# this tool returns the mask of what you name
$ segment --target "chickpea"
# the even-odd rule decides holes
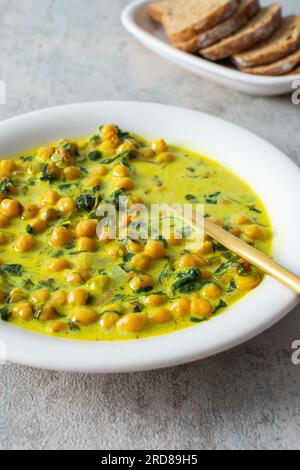
[[[240,236],[242,232],[240,228],[236,227],[232,227],[230,230],[230,233],[237,237],[239,237]]]
[[[15,288],[11,290],[9,294],[9,299],[11,303],[15,303],[20,302],[26,299],[27,299],[27,294],[19,288]]]
[[[41,234],[47,230],[48,226],[46,222],[40,219],[35,219],[30,223],[30,227],[33,233],[36,234]]]
[[[117,327],[121,330],[128,333],[135,333],[140,332],[144,329],[147,324],[148,320],[146,315],[144,314],[139,313],[139,314],[132,313],[126,315],[117,323]]]
[[[57,312],[55,308],[52,304],[48,303],[44,304],[46,305],[43,305],[41,312],[39,316],[39,320],[43,322],[48,322],[46,321],[54,320],[57,316]]]
[[[86,306],[82,306],[75,309],[72,317],[72,321],[79,324],[86,326],[90,325],[94,323],[98,320],[99,315],[98,315],[97,311],[92,308]]]
[[[123,257],[125,254],[125,247],[117,241],[115,241],[110,243],[109,243],[106,248],[106,251],[108,255],[116,258],[121,257]]]
[[[35,304],[42,304],[49,300],[50,296],[50,292],[47,288],[38,290],[31,294],[30,299],[31,302]]]
[[[60,290],[54,293],[53,294],[51,298],[51,303],[56,307],[62,307],[66,305],[68,301],[68,295],[66,291]]]
[[[83,289],[77,289],[72,291],[71,291],[68,297],[68,302],[70,305],[77,306],[82,306],[86,305],[88,301],[89,295],[88,291],[87,291]]]
[[[162,295],[154,294],[147,297],[144,302],[145,306],[150,307],[156,307],[160,306],[166,302],[166,296]]]
[[[8,216],[4,214],[0,214],[0,228],[5,228],[9,225],[11,220]]]
[[[254,240],[260,240],[264,238],[265,236],[265,231],[259,225],[255,224],[251,225],[250,225],[245,228],[244,233],[245,234],[247,238]]]
[[[127,244],[126,247],[128,252],[132,254],[137,254],[142,252],[143,251],[143,247],[137,242],[133,241],[130,240]]]
[[[63,227],[55,227],[52,232],[51,234],[50,241],[51,245],[57,247],[63,247],[71,243],[72,241],[72,235],[70,231],[67,228]]]
[[[107,244],[114,240],[116,236],[115,232],[110,228],[109,227],[105,227],[97,234],[98,236],[99,241],[103,244]]]
[[[138,290],[150,288],[154,286],[154,281],[152,277],[147,275],[138,275],[140,276],[135,276],[131,279],[130,284],[130,288],[135,291],[139,291]]]
[[[158,154],[166,152],[168,152],[168,146],[164,140],[162,139],[155,141],[152,144],[152,148],[155,153]]]
[[[11,175],[15,170],[16,172],[17,167],[16,163],[12,160],[0,160],[0,176],[4,176]]]
[[[36,155],[37,160],[43,162],[45,162],[50,159],[54,152],[54,148],[53,148],[49,146],[43,146],[45,147],[40,147]]]
[[[91,252],[96,250],[97,248],[97,242],[93,239],[86,237],[81,237],[83,238],[79,238],[77,242],[77,248],[79,252]]]
[[[196,316],[205,317],[205,318],[209,316],[212,312],[212,307],[210,303],[206,300],[204,300],[196,298],[192,300],[191,305],[191,314]]]
[[[101,127],[100,131],[102,139],[105,140],[111,140],[111,138],[117,136],[118,134],[118,130],[115,125],[110,124],[109,125],[105,125]]]
[[[134,256],[131,261],[131,264],[134,269],[137,269],[143,271],[149,270],[151,268],[151,264],[152,260],[148,255],[143,253],[139,253]]]
[[[115,154],[115,150],[117,145],[112,141],[103,141],[99,147],[99,150],[105,155],[109,156],[113,156]]]
[[[50,272],[57,273],[67,269],[71,266],[69,261],[65,259],[56,259],[51,262],[47,268]]]
[[[114,183],[115,188],[120,189],[128,190],[132,190],[134,188],[134,184],[131,178],[125,177],[127,178],[120,178],[115,180]]]
[[[232,221],[234,224],[239,225],[251,224],[252,221],[247,216],[240,214],[238,214],[233,216]]]
[[[216,300],[220,298],[222,294],[222,289],[218,286],[216,284],[210,283],[208,284],[207,284],[202,288],[201,293],[202,297],[209,300]]]
[[[22,211],[22,207],[19,201],[10,199],[4,199],[1,203],[1,207],[4,214],[5,215],[10,218],[15,218],[21,215]]]
[[[70,284],[75,286],[79,286],[84,284],[89,280],[90,276],[88,272],[83,270],[78,270],[80,271],[72,271],[66,272],[66,282]]]
[[[119,146],[117,150],[118,154],[125,153],[125,152],[129,152],[135,149],[135,147],[132,142],[128,142],[128,141],[123,144]]]
[[[260,276],[256,276],[250,275],[248,276],[238,276],[236,280],[236,284],[239,290],[244,291],[249,291],[253,289],[258,286],[261,282],[261,280]]]
[[[182,238],[177,237],[175,234],[174,235],[173,233],[167,241],[168,245],[171,246],[179,246],[182,242]]]
[[[166,308],[160,307],[153,309],[148,313],[148,317],[150,321],[157,324],[161,324],[166,323],[172,320],[173,318],[171,311]]]
[[[178,268],[181,269],[188,269],[197,267],[198,265],[196,258],[191,254],[186,254],[182,256],[181,256],[179,260],[178,261]]]
[[[55,221],[58,217],[58,213],[56,209],[47,207],[45,207],[40,210],[39,215],[40,219],[48,223]]]
[[[68,323],[67,323],[64,321],[56,321],[51,325],[50,329],[52,333],[59,333],[68,329],[69,327]]]
[[[186,298],[179,298],[173,302],[170,308],[171,312],[176,316],[180,317],[184,317],[188,315],[190,312],[191,306],[191,302]]]
[[[125,178],[130,176],[130,172],[128,168],[126,166],[122,165],[119,165],[115,167],[112,172],[112,176],[114,179]]]
[[[13,316],[20,318],[20,319],[25,321],[30,319],[32,317],[33,313],[33,311],[31,305],[28,303],[20,303],[14,307],[12,311]]]
[[[0,246],[5,245],[8,241],[7,237],[4,233],[0,233]]]
[[[70,166],[64,169],[64,176],[68,181],[79,179],[81,176],[81,171],[78,167],[74,166]]]
[[[76,230],[76,237],[78,238],[87,237],[92,238],[96,236],[96,232],[98,223],[98,220],[94,219],[87,219],[82,221],[77,225]]]
[[[108,173],[108,168],[104,165],[98,165],[97,167],[93,169],[93,173],[98,176],[102,176],[102,177],[107,175]]]
[[[149,159],[153,158],[155,155],[155,153],[153,149],[148,147],[144,147],[146,148],[139,149],[139,154],[140,154],[142,158]]]
[[[98,276],[93,278],[89,286],[90,290],[91,290],[98,294],[105,291],[107,288],[111,280],[111,278],[107,275],[100,275]]]
[[[69,214],[73,213],[76,209],[75,203],[73,199],[70,197],[65,197],[67,198],[62,198],[58,201],[57,206],[58,211],[63,214]]]
[[[146,255],[148,255],[151,259],[156,260],[158,260],[164,258],[166,254],[166,252],[165,248],[162,243],[153,240],[149,240],[146,245],[144,250]]]
[[[200,266],[207,266],[209,265],[209,261],[207,260],[202,256],[198,254],[195,254],[193,255],[199,267]]]
[[[99,176],[95,175],[85,181],[84,184],[85,187],[90,189],[95,187],[100,186],[103,184],[103,179]]]
[[[17,239],[14,245],[16,251],[23,253],[27,252],[34,248],[36,246],[36,242],[35,238],[31,235],[23,235]]]
[[[169,163],[173,161],[174,161],[175,158],[174,155],[168,152],[164,152],[166,153],[160,153],[157,157],[157,162],[160,163]]]
[[[203,255],[211,253],[213,250],[213,245],[211,241],[205,241],[199,248],[197,251],[197,254]]]
[[[113,328],[117,323],[119,321],[120,317],[117,313],[111,312],[105,312],[101,317],[100,322],[100,326],[104,329],[109,330]]]
[[[121,315],[124,313],[124,309],[122,303],[120,302],[116,302],[118,303],[109,304],[104,307],[101,313],[103,314],[108,312],[109,313],[118,313],[116,314]]]
[[[38,215],[39,211],[39,207],[34,204],[28,204],[24,206],[24,207],[22,215],[23,219],[28,220],[35,218]]]
[[[1,289],[0,291],[0,302],[2,305],[5,301],[5,297],[6,298],[5,294]]]
[[[40,201],[42,205],[45,205],[52,206],[56,205],[60,198],[60,195],[55,191],[52,190],[47,192],[41,197]]]
[[[223,225],[224,225],[222,221],[221,221],[217,218],[213,216],[209,216],[211,217],[207,217],[209,218],[207,219],[216,225],[223,227]]]

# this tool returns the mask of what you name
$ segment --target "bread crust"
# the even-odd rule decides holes
[[[172,13],[165,13],[162,17],[162,23],[168,36],[173,43],[184,42],[194,37],[198,33],[206,31],[229,18],[239,8],[238,0],[220,0],[219,4],[209,10],[203,17],[195,19],[189,26],[183,26],[179,28],[175,26],[177,19]]]
[[[233,56],[232,60],[234,64],[240,67],[250,67],[264,65],[275,62],[293,53],[298,47],[300,43],[300,17],[296,16],[290,16],[283,19],[282,23],[278,29],[268,40],[248,51]]]
[[[245,25],[249,19],[259,12],[260,8],[258,0],[241,0],[239,8],[232,16],[222,23],[209,30],[194,37],[188,41],[173,44],[174,46],[187,52],[194,53],[198,52],[199,49],[205,48],[229,36]]]
[[[280,25],[282,17],[281,14],[281,5],[277,3],[269,7],[263,9],[243,27],[240,31],[216,44],[207,48],[200,50],[199,53],[207,59],[214,61],[230,57],[244,50],[249,49],[264,40],[270,37]]]
[[[300,47],[294,53],[274,63],[257,67],[249,67],[247,68],[239,67],[239,70],[243,71],[243,72],[252,74],[268,76],[278,76],[287,74],[295,69],[300,63]]]

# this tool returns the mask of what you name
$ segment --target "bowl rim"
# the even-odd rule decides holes
[[[28,113],[0,122],[0,156],[12,155],[64,137],[60,132],[64,132],[70,137],[92,134],[98,125],[105,122],[115,122],[123,127],[128,123],[128,129],[147,136],[162,136],[174,145],[186,145],[183,141],[190,142],[189,149],[204,153],[215,160],[230,168],[233,161],[237,165],[240,176],[248,181],[257,178],[257,184],[250,184],[268,206],[275,233],[274,253],[277,259],[299,275],[298,261],[300,256],[300,247],[296,243],[300,224],[292,215],[300,199],[299,168],[289,158],[275,147],[254,134],[224,120],[201,112],[159,104],[127,101],[106,101],[73,104],[49,108]],[[7,361],[47,369],[93,373],[112,373],[154,369],[177,365],[208,357],[236,346],[264,331],[285,316],[299,301],[299,297],[274,280],[266,277],[262,284],[253,292],[225,312],[206,323],[166,335],[135,341],[113,342],[82,342],[45,336],[1,322],[0,339],[5,343]],[[280,177],[281,191],[277,190],[270,177],[271,168],[275,179]],[[291,201],[289,211],[283,210],[282,193]],[[185,139],[180,140],[179,133],[183,123]],[[240,158],[241,143],[243,147],[244,159]],[[260,165],[260,172],[255,171]],[[258,311],[263,305],[263,312]],[[217,133],[218,139],[213,138]]]

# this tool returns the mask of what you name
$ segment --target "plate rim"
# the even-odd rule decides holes
[[[236,304],[221,315],[201,326],[202,331],[211,330],[210,326],[217,319],[219,326],[225,328],[229,317],[233,326],[233,332],[226,331],[227,338],[220,336],[220,330],[215,332],[219,343],[206,344],[205,350],[198,351],[190,348],[195,346],[195,338],[200,336],[200,330],[195,327],[167,335],[144,340],[108,343],[103,342],[99,349],[99,344],[59,339],[41,335],[6,324],[1,324],[0,338],[8,343],[7,354],[7,359],[16,363],[47,369],[80,372],[103,373],[126,372],[155,369],[177,365],[205,358],[232,348],[246,341],[264,331],[281,319],[299,302],[299,298],[282,286],[270,279],[265,279],[261,286],[244,300]],[[296,178],[300,175],[298,166],[293,162],[282,152],[275,147],[256,135],[236,125],[222,119],[197,111],[153,103],[125,101],[105,101],[99,102],[76,103],[62,106],[52,107],[23,114],[0,122],[0,131],[24,125],[29,125],[36,120],[48,122],[49,118],[61,115],[60,119],[80,111],[81,115],[99,109],[99,115],[106,108],[112,109],[116,113],[119,109],[143,112],[146,106],[149,111],[177,115],[184,114],[192,119],[208,122],[217,126],[223,126],[227,131],[230,126],[233,133],[238,133],[255,141],[260,146],[274,152],[274,156],[292,172],[298,171]],[[273,301],[278,298],[278,290],[285,299],[284,306],[277,310],[267,319],[254,327],[248,324],[246,329],[238,333],[236,329],[241,323],[241,318],[235,318],[233,323],[234,312],[241,310],[238,305],[249,303],[254,297],[265,300],[265,291],[274,297]],[[121,357],[116,357],[111,361],[101,361],[99,355],[89,361],[89,357],[92,352],[107,351],[111,353],[113,349],[117,349]],[[183,351],[170,351],[171,346],[183,347]],[[300,195],[300,188],[297,187],[297,195]],[[150,353],[147,357],[142,355],[146,352]],[[75,354],[74,358],[70,358],[69,354]],[[1,135],[0,142],[6,138]],[[52,351],[49,357],[49,347]],[[37,350],[42,353],[37,355]]]

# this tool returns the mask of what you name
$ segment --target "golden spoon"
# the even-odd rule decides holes
[[[258,250],[222,228],[208,219],[204,219],[204,228],[206,233],[224,246],[240,256],[247,261],[258,268],[263,272],[271,276],[285,285],[300,295],[300,278],[286,269]],[[197,231],[201,230],[197,226],[194,221],[192,222],[184,218],[185,221]],[[183,219],[182,215],[178,212],[176,213]]]

